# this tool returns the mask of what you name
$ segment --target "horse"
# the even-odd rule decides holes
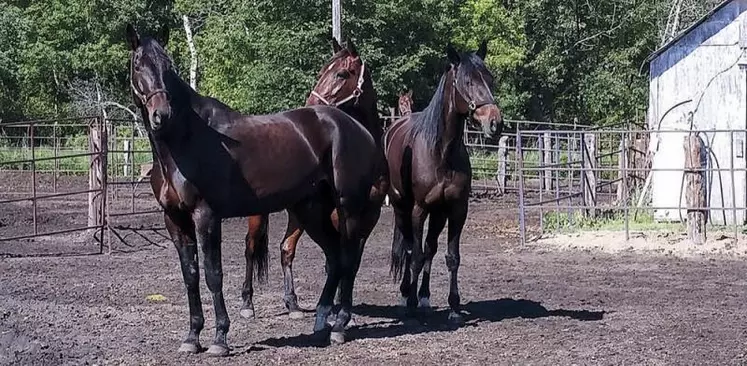
[[[317,82],[307,99],[306,106],[319,105],[334,106],[356,119],[373,137],[377,141],[381,141],[383,130],[377,109],[377,95],[372,81],[370,69],[361,58],[353,42],[349,38],[343,48],[333,37],[332,42],[333,57],[320,70]],[[287,228],[281,246],[281,263],[284,281],[284,292],[283,301],[292,319],[298,319],[303,317],[295,292],[292,266],[298,242],[304,231],[303,227],[289,210]],[[254,316],[252,296],[251,255],[255,247],[266,247],[268,216],[253,216],[248,218],[248,230],[246,237],[247,268],[242,295],[243,303],[241,313],[243,317],[250,318]],[[388,189],[388,171],[381,144],[377,144],[380,148],[378,154],[378,164],[375,168],[377,180],[371,191],[370,202],[366,212],[361,249],[378,221],[382,202]],[[338,214],[333,211],[332,220],[336,223]]]
[[[178,76],[163,46],[152,38],[140,36],[132,25],[127,24],[126,39],[130,49],[130,88],[135,103],[141,112],[159,174],[154,174],[151,183],[156,199],[163,209],[166,227],[178,252],[189,305],[190,330],[178,351],[192,353],[202,352],[199,339],[204,323],[199,287],[198,245],[202,249],[206,284],[212,294],[216,329],[213,341],[207,352],[210,356],[226,356],[229,352],[226,337],[230,324],[223,296],[223,273],[221,259],[221,221],[225,218],[267,214],[288,209],[324,252],[329,271],[317,305],[314,332],[317,337],[325,336],[332,344],[345,342],[344,330],[351,317],[353,284],[360,264],[360,247],[365,211],[375,179],[373,167],[378,163],[378,147],[371,135],[353,118],[336,108],[327,106],[306,107],[268,115],[242,115],[216,99],[200,95]],[[341,308],[330,330],[327,323],[338,284],[341,289]],[[337,230],[329,216],[337,211]]]
[[[446,50],[450,67],[442,75],[436,91],[427,107],[422,111],[413,113],[395,122],[387,131],[385,137],[385,149],[391,180],[389,195],[395,218],[390,267],[394,279],[402,278],[400,290],[407,317],[415,316],[418,306],[430,310],[430,284],[431,264],[437,250],[439,236],[448,220],[448,237],[446,264],[450,273],[450,288],[448,300],[451,310],[447,319],[457,324],[463,323],[457,277],[460,263],[459,246],[461,233],[467,216],[472,174],[468,153],[463,141],[464,124],[467,119],[471,127],[481,129],[488,138],[496,137],[500,133],[503,123],[500,110],[492,95],[493,77],[483,61],[487,53],[487,43],[483,41],[476,52],[459,53],[449,44]],[[429,220],[427,237],[422,248],[425,219]],[[418,292],[418,277],[423,271],[422,284]]]
[[[398,108],[401,116],[406,116],[412,114],[412,107],[413,101],[412,96],[413,90],[408,90],[410,91],[400,94],[398,101]]]

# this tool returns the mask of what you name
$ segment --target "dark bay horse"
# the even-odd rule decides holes
[[[414,315],[420,298],[420,307],[429,308],[431,262],[437,251],[438,238],[448,220],[448,238],[446,263],[451,276],[448,300],[451,310],[448,318],[458,324],[462,322],[457,276],[460,263],[459,246],[460,237],[468,212],[468,200],[472,177],[470,161],[463,139],[465,119],[483,131],[489,138],[498,135],[502,126],[501,113],[492,95],[493,77],[483,62],[488,46],[484,41],[476,52],[458,53],[450,44],[446,50],[451,67],[442,75],[438,87],[427,108],[398,120],[387,131],[385,138],[385,149],[391,177],[390,199],[395,212],[395,227],[392,246],[391,271],[395,278],[402,277],[400,290],[409,316]],[[424,223],[429,218],[428,233],[423,247]],[[418,279],[423,270],[422,284],[418,293]]]
[[[202,249],[206,284],[212,295],[217,332],[207,354],[222,356],[229,353],[226,338],[230,323],[223,297],[223,276],[221,260],[221,222],[223,218],[262,215],[287,209],[295,216],[312,238],[324,251],[328,267],[326,282],[318,303],[314,331],[320,334],[327,329],[327,318],[331,311],[336,289],[341,287],[341,308],[329,335],[333,343],[344,342],[344,329],[350,318],[354,280],[358,270],[365,209],[369,202],[370,191],[375,179],[374,168],[379,162],[379,150],[372,136],[353,118],[336,108],[325,106],[307,107],[264,116],[244,116],[217,100],[200,95],[178,76],[168,55],[159,43],[148,37],[141,38],[129,24],[125,35],[131,49],[130,62],[131,92],[143,118],[159,173],[151,183],[157,200],[164,210],[165,224],[178,252],[189,303],[190,330],[179,350],[192,353],[202,351],[198,338],[205,324],[199,292],[198,246]],[[330,217],[333,211],[337,212],[337,230]]]
[[[413,91],[409,90],[408,92],[403,93],[399,96],[398,103],[398,107],[400,116],[406,116],[412,113],[412,108],[413,102],[412,95]]]
[[[306,102],[306,106],[319,105],[326,105],[335,107],[345,112],[357,120],[373,137],[375,141],[380,142],[383,134],[383,130],[377,109],[377,95],[372,82],[371,73],[359,55],[352,41],[348,40],[343,48],[338,42],[332,39],[333,55],[330,61],[320,71],[317,83],[311,92]],[[292,265],[298,242],[304,231],[304,227],[294,215],[289,211],[287,228],[281,246],[281,262],[284,279],[284,302],[291,318],[299,318],[304,317],[298,305],[297,296],[295,292]],[[252,295],[252,266],[255,248],[267,247],[267,216],[253,216],[248,218],[248,231],[246,237],[247,269],[242,293],[243,303],[241,314],[245,317],[254,317]],[[383,151],[379,142],[378,163],[374,169],[377,179],[371,191],[369,204],[364,214],[362,247],[379,219],[382,204],[389,185],[388,172]],[[332,220],[336,223],[338,214],[333,211]]]

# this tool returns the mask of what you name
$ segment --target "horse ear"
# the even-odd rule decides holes
[[[451,43],[449,43],[446,48],[446,52],[448,57],[450,61],[453,65],[458,65],[460,62],[460,58],[459,54],[456,50]]]
[[[348,38],[346,41],[346,48],[353,57],[358,57],[358,53],[356,48],[352,40]]]
[[[413,91],[411,88],[407,93],[406,95],[410,98],[412,98],[413,92]]]
[[[132,25],[132,24],[128,23],[126,27],[126,39],[130,47],[133,51],[137,49],[140,45],[140,37],[138,33]]]
[[[169,41],[170,29],[168,25],[163,25],[160,29],[156,37],[157,41],[161,44],[161,46],[165,48]]]
[[[330,43],[331,41],[333,51],[333,55],[337,53],[341,50],[342,50],[342,46],[339,43],[336,38],[332,37],[331,38]]]
[[[484,60],[487,54],[487,40],[482,40],[478,49],[476,53],[480,58]]]

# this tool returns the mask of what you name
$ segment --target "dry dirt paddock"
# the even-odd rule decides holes
[[[579,245],[593,239],[582,236],[552,237],[521,247],[517,238],[515,202],[474,201],[462,242],[461,293],[467,320],[466,326],[454,330],[445,323],[448,280],[442,245],[433,268],[432,301],[437,311],[420,322],[402,322],[397,308],[398,288],[388,277],[388,258],[392,220],[391,209],[385,208],[378,227],[367,245],[355,290],[354,324],[349,331],[350,342],[339,346],[318,347],[310,337],[313,313],[298,321],[287,318],[281,301],[282,287],[277,246],[271,251],[270,280],[255,291],[256,321],[240,319],[240,289],[244,269],[242,241],[244,230],[243,220],[227,220],[224,224],[224,289],[232,323],[229,335],[230,357],[212,360],[203,354],[185,355],[175,352],[188,328],[186,297],[175,250],[162,238],[146,245],[116,245],[111,255],[30,256],[47,248],[81,246],[73,235],[0,245],[0,328],[0,364],[35,365],[71,364],[186,365],[308,364],[313,365],[474,364],[619,365],[708,364],[715,365],[738,364],[746,362],[747,300],[747,265],[739,251],[688,253],[631,248],[611,252],[603,244],[620,239],[611,236],[592,245]],[[316,302],[324,274],[322,253],[307,237],[303,237],[295,263],[297,289],[302,305],[310,310]],[[202,294],[207,324],[202,336],[203,346],[209,345],[214,329],[212,304],[203,279]],[[285,226],[285,213],[271,218],[271,242],[278,243]],[[5,229],[15,223],[12,213],[5,212],[0,219]],[[161,302],[148,299],[149,295],[162,295]],[[48,221],[65,220],[67,216],[59,214]],[[95,251],[99,247],[87,244],[86,250]]]

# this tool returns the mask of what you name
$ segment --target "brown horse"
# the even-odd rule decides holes
[[[202,249],[207,287],[212,294],[216,320],[216,333],[208,354],[221,356],[229,354],[226,338],[230,323],[223,296],[223,276],[221,258],[221,222],[223,218],[262,215],[288,209],[324,251],[328,267],[326,282],[318,303],[314,331],[320,334],[327,329],[327,319],[332,309],[336,288],[341,287],[341,308],[329,335],[331,342],[344,342],[344,330],[351,316],[353,286],[360,262],[360,245],[371,188],[375,180],[374,168],[379,162],[379,149],[370,134],[351,117],[336,108],[324,106],[307,107],[264,116],[244,116],[215,99],[201,96],[177,75],[170,58],[160,44],[148,37],[141,38],[132,26],[128,24],[126,35],[131,50],[130,63],[131,92],[143,118],[159,173],[151,183],[157,200],[164,210],[165,224],[178,252],[188,297],[190,316],[190,330],[179,350],[192,353],[202,351],[198,338],[205,324],[199,292],[198,246]],[[337,212],[337,230],[329,218],[333,211]]]
[[[438,87],[427,108],[397,121],[387,130],[385,147],[391,178],[390,198],[395,214],[395,227],[393,239],[391,269],[395,279],[402,276],[401,291],[408,315],[414,315],[419,299],[421,307],[429,308],[431,262],[437,251],[438,238],[448,220],[448,239],[446,263],[451,275],[450,291],[448,301],[451,308],[449,319],[457,323],[462,321],[457,280],[457,274],[460,262],[459,249],[460,236],[467,216],[472,174],[468,153],[463,141],[464,120],[469,119],[471,125],[478,125],[489,138],[498,135],[502,126],[501,114],[492,95],[493,78],[483,62],[488,46],[483,42],[477,51],[460,54],[449,45],[447,49],[450,67],[442,76]],[[430,220],[424,249],[422,240],[426,218]],[[417,293],[420,271],[424,271],[422,285]]]
[[[375,141],[381,141],[383,130],[377,110],[377,95],[372,82],[370,70],[360,57],[352,41],[348,40],[343,48],[338,42],[332,39],[333,55],[330,61],[321,69],[317,83],[307,99],[306,105],[324,105],[333,106],[345,112],[357,120],[373,137]],[[297,218],[289,211],[287,229],[281,245],[281,262],[284,279],[284,302],[291,318],[303,318],[295,293],[292,266],[298,242],[305,230]],[[243,303],[241,314],[245,317],[254,317],[252,296],[253,292],[251,266],[254,248],[267,246],[267,216],[253,216],[248,218],[248,232],[246,236],[247,269],[242,294]],[[380,215],[381,205],[388,188],[388,172],[382,148],[378,154],[379,164],[375,167],[377,180],[370,193],[370,203],[367,209],[364,222],[362,247],[376,224]],[[333,212],[332,219],[336,224],[337,213]]]
[[[406,116],[412,114],[412,106],[413,102],[412,95],[412,89],[407,92],[403,93],[399,96],[398,103],[398,108],[401,116]]]

